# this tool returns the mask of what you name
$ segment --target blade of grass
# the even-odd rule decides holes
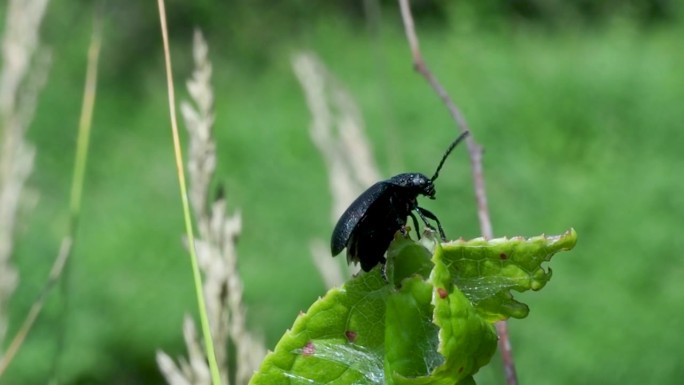
[[[69,223],[66,234],[62,240],[59,252],[53,264],[47,281],[9,346],[5,354],[0,360],[0,377],[1,377],[18,352],[39,315],[47,297],[60,279],[70,256],[76,235],[80,216],[81,199],[84,184],[85,172],[88,156],[89,141],[97,86],[97,72],[101,40],[101,21],[97,15],[94,20],[93,31],[88,51],[86,75],[81,113],[79,123],[76,153],[71,189]]]
[[[158,4],[164,50],[165,66],[166,70],[170,117],[176,165],[179,180],[179,184],[186,231],[188,247],[190,254],[196,294],[199,310],[200,321],[206,349],[213,385],[220,385],[220,374],[216,358],[208,320],[206,306],[202,290],[202,279],[199,268],[197,258],[194,239],[194,235],[191,218],[185,177],[183,165],[183,159],[178,130],[175,103],[175,95],[173,82],[167,24],[166,19],[165,4],[164,0],[158,0]]]

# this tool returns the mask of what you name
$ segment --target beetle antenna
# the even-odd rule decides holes
[[[441,169],[447,158],[453,150],[465,137],[469,135],[469,131],[464,131],[463,133],[452,142],[443,156],[435,172],[435,173],[431,179],[434,182],[437,178]]]

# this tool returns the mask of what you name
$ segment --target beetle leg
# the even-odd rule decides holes
[[[415,227],[415,230],[417,234],[418,239],[420,240],[421,236],[420,237],[419,225],[417,219],[413,213],[414,212],[409,212],[409,214]]]
[[[434,227],[427,221],[426,217],[433,220],[437,223],[439,233],[442,241],[446,242],[446,237],[443,229],[439,220],[434,214],[429,211],[425,209],[420,207],[416,207],[416,210],[426,225],[428,227],[434,230]]]

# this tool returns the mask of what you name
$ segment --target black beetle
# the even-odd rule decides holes
[[[432,179],[421,173],[403,173],[386,180],[375,183],[363,193],[350,205],[337,222],[331,238],[331,252],[334,257],[347,247],[347,263],[360,262],[362,269],[367,272],[379,263],[385,263],[384,254],[397,231],[403,230],[410,215],[418,235],[418,222],[413,212],[415,210],[428,228],[434,230],[428,219],[435,221],[442,240],[447,240],[443,229],[437,217],[429,211],[418,206],[417,195],[423,195],[435,200],[435,192],[434,183],[446,159],[455,147],[460,142],[469,134],[467,130],[457,138],[449,147],[443,156]]]

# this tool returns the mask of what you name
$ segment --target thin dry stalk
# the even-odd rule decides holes
[[[421,74],[445,104],[457,126],[462,131],[470,131],[470,135],[466,139],[468,149],[470,157],[479,220],[482,236],[487,239],[493,239],[493,231],[490,218],[482,166],[482,147],[476,143],[473,133],[470,129],[464,116],[444,88],[428,68],[421,54],[418,37],[416,33],[413,18],[408,0],[399,0],[400,8],[407,38],[411,51],[415,70]],[[499,337],[499,348],[501,352],[507,385],[517,385],[517,378],[511,344],[506,321],[496,322],[496,327]]]
[[[312,118],[310,129],[311,138],[321,154],[328,170],[330,189],[333,199],[331,218],[334,223],[354,199],[369,186],[379,180],[380,178],[365,131],[361,115],[351,96],[329,72],[318,58],[311,53],[297,53],[292,60],[292,66],[303,90]],[[314,262],[328,287],[338,286],[348,274],[342,272],[338,262],[330,258],[327,243],[321,240],[313,240],[310,244]]]
[[[186,86],[194,103],[182,102],[181,109],[190,138],[188,169],[190,184],[189,195],[199,231],[196,246],[199,266],[204,276],[203,290],[209,323],[222,384],[229,384],[229,360],[227,348],[231,342],[235,348],[235,384],[247,384],[252,374],[258,367],[266,352],[262,341],[250,333],[246,327],[246,312],[242,303],[243,287],[237,268],[236,242],[241,230],[241,213],[227,214],[227,203],[223,193],[209,205],[209,192],[216,165],[216,145],[213,138],[214,110],[214,94],[210,83],[212,68],[208,56],[208,46],[201,33],[196,31],[194,36],[193,55],[196,68]],[[179,358],[177,366],[165,352],[157,352],[157,363],[170,385],[193,384],[210,384],[210,377],[205,354],[198,339],[194,322],[186,315],[183,332],[188,350],[188,359]]]
[[[0,346],[4,340],[7,328],[6,304],[18,282],[18,274],[10,262],[13,246],[13,237],[21,198],[25,193],[25,183],[32,169],[35,152],[34,147],[25,140],[25,134],[33,117],[37,96],[45,82],[50,60],[49,52],[40,49],[39,28],[42,21],[48,0],[10,0],[8,6],[4,37],[2,43],[2,72],[0,72],[0,123],[2,132],[0,162]]]

